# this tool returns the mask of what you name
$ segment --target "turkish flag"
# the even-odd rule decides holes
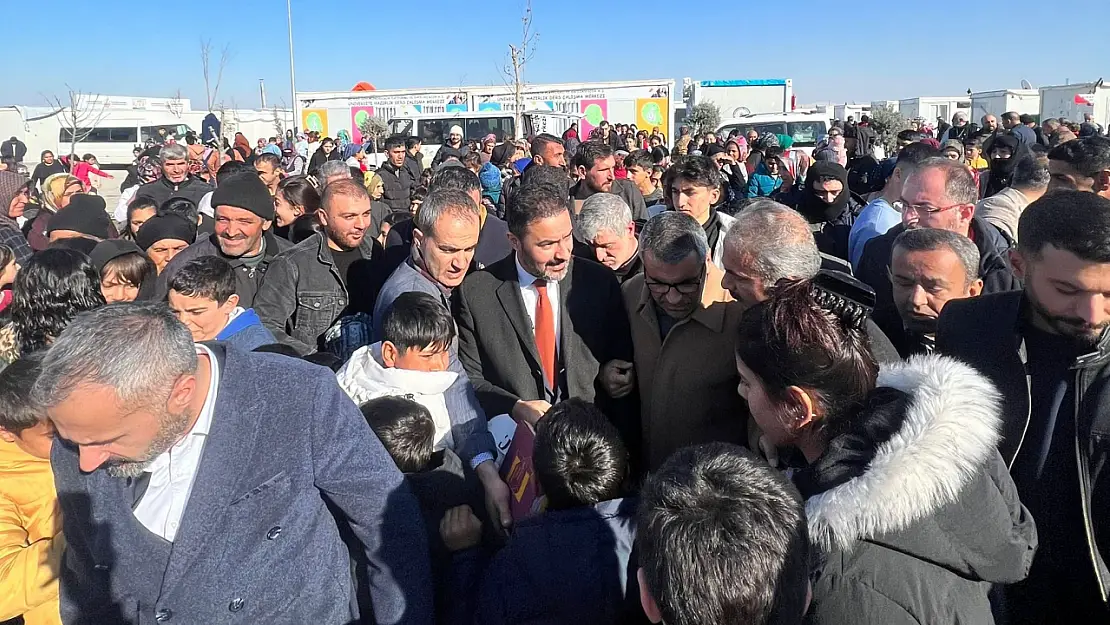
[[[1093,100],[1094,94],[1076,94],[1074,97],[1074,103],[1078,105],[1093,106]]]

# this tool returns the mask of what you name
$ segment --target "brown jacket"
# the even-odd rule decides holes
[[[722,271],[710,262],[700,306],[690,317],[676,324],[663,342],[654,306],[642,274],[628,280],[621,289],[629,316],[634,349],[634,364],[640,392],[644,459],[647,471],[654,470],[674,451],[685,446],[716,441],[746,444],[747,406],[737,391],[739,380],[735,362],[735,342],[742,313],[740,306],[721,286]]]

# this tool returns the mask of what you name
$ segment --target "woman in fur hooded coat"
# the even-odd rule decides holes
[[[804,498],[811,540],[819,557],[812,576],[811,624],[993,624],[988,594],[992,584],[1017,582],[1027,575],[1036,547],[1036,530],[995,447],[999,439],[999,394],[988,380],[964,363],[938,356],[920,357],[879,370],[862,329],[866,310],[809,281],[780,283],[773,298],[746,311],[737,343],[741,390],[764,437],[760,446],[793,447],[804,456],[804,466],[792,475]]]

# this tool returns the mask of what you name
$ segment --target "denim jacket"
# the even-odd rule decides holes
[[[363,258],[374,263],[365,284],[345,285],[336,267],[324,233],[317,233],[280,255],[271,263],[254,302],[254,307],[264,326],[272,332],[277,340],[291,346],[303,355],[315,352],[321,347],[324,333],[341,317],[352,312],[370,312],[382,284],[389,273],[383,250],[376,240],[369,237],[364,238],[359,248]],[[369,302],[369,308],[353,305],[351,293],[360,301]]]

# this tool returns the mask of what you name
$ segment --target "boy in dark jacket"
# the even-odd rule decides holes
[[[493,558],[482,583],[474,622],[486,624],[566,623],[579,625],[645,622],[636,591],[635,565],[631,557],[635,533],[635,500],[621,497],[628,471],[627,452],[615,427],[594,405],[576,398],[552,406],[536,427],[533,462],[539,484],[547,498],[547,512],[518,522],[507,546]]]
[[[253,351],[259,347],[277,342],[271,332],[264,327],[253,309],[238,307],[239,297],[235,292],[237,283],[234,269],[227,261],[215,256],[203,256],[184,264],[169,282],[168,302],[171,309],[178,318],[190,331],[195,341],[225,341],[244,351]]]
[[[449,592],[455,585],[450,580],[452,576],[468,579],[475,577],[484,558],[477,548],[482,543],[482,527],[492,527],[489,523],[483,524],[478,515],[484,516],[482,487],[476,477],[453,451],[446,448],[434,452],[435,424],[429,410],[413,400],[398,396],[382,396],[366,402],[359,407],[368,423],[398,466],[419,502],[427,530],[433,575],[436,588],[436,605],[437,621],[444,623],[462,623],[455,611],[469,612],[467,597],[451,603]]]

